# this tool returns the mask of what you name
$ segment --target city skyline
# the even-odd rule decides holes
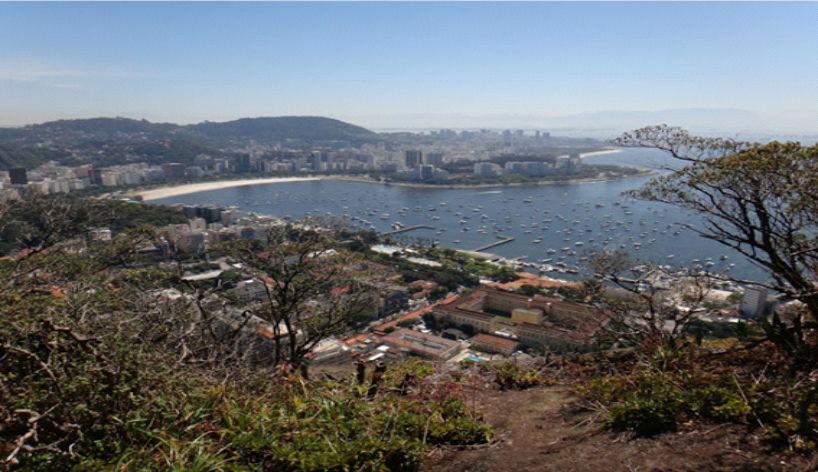
[[[649,3],[587,2],[565,3],[421,2],[185,3],[20,3],[4,3],[0,22],[0,96],[0,126],[17,126],[60,119],[115,116],[181,123],[233,120],[244,117],[302,115],[327,116],[374,129],[438,127],[588,127],[611,128],[656,124],[656,119],[691,128],[818,134],[818,70],[810,61],[818,48],[812,29],[818,17],[818,5],[808,2]]]

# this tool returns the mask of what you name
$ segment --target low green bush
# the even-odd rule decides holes
[[[525,367],[516,362],[511,360],[495,363],[480,363],[480,369],[483,373],[494,374],[494,383],[497,383],[502,390],[520,390],[543,385],[549,382],[537,368],[533,367]]]
[[[794,451],[811,452],[818,446],[818,385],[808,374],[794,373],[790,368],[792,362],[775,343],[766,343],[748,351],[735,342],[719,341],[700,348],[687,344],[679,352],[656,351],[640,362],[623,364],[619,373],[609,366],[605,374],[581,381],[574,387],[574,391],[594,405],[607,411],[607,423],[612,429],[632,432],[639,436],[651,436],[677,430],[683,424],[696,421],[745,424],[750,428],[761,427],[765,439]]]
[[[44,451],[20,454],[15,471],[75,470],[184,471],[361,471],[415,471],[434,446],[480,444],[492,441],[493,431],[477,413],[469,410],[463,400],[463,388],[458,382],[430,380],[429,375],[435,371],[429,363],[413,359],[390,368],[377,396],[367,395],[367,389],[351,380],[338,382],[310,382],[286,370],[249,390],[250,382],[227,386],[219,384],[199,387],[188,385],[188,391],[159,389],[142,393],[142,401],[123,406],[130,411],[118,411],[104,417],[95,411],[81,412],[89,408],[71,396],[74,404],[68,414],[79,419],[88,414],[106,421],[89,430],[91,442],[77,436],[77,449],[83,456]],[[395,387],[411,371],[414,385],[400,393]],[[47,387],[31,385],[32,392]]]

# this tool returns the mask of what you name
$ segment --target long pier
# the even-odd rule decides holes
[[[416,225],[388,232],[381,233],[382,236],[387,236],[405,232],[414,230],[419,229],[435,229],[435,227],[430,225]]]
[[[495,242],[494,242],[484,246],[482,246],[473,250],[475,252],[481,252],[488,249],[507,243],[515,240],[515,238],[513,237],[503,237],[505,238]]]

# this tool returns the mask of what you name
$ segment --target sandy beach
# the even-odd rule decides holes
[[[607,150],[604,150],[585,153],[581,153],[579,157],[585,157],[599,155],[609,154],[613,154],[622,152],[622,150],[620,149],[611,149]]]
[[[317,180],[321,180],[321,177],[272,177],[272,178],[237,180],[209,182],[198,183],[133,192],[129,195],[134,196],[138,195],[142,197],[144,201],[155,200],[170,197],[212,190],[216,190],[233,187],[263,184],[304,181]]]

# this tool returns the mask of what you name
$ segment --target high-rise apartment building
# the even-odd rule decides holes
[[[765,287],[757,286],[747,286],[745,289],[741,304],[740,310],[743,315],[749,318],[754,318],[764,313],[767,296],[767,290]]]
[[[27,177],[27,173],[25,168],[18,167],[16,168],[9,168],[9,175],[10,181],[12,185],[26,185],[28,182]]]
[[[406,167],[411,169],[417,167],[423,163],[423,155],[422,151],[418,150],[406,150],[405,153],[405,163]]]
[[[176,163],[168,163],[161,166],[165,173],[166,179],[181,179],[185,178],[186,174],[185,173],[186,167],[184,164]]]
[[[425,164],[432,165],[436,167],[440,167],[443,163],[443,153],[439,152],[430,152],[425,155],[423,162]]]

